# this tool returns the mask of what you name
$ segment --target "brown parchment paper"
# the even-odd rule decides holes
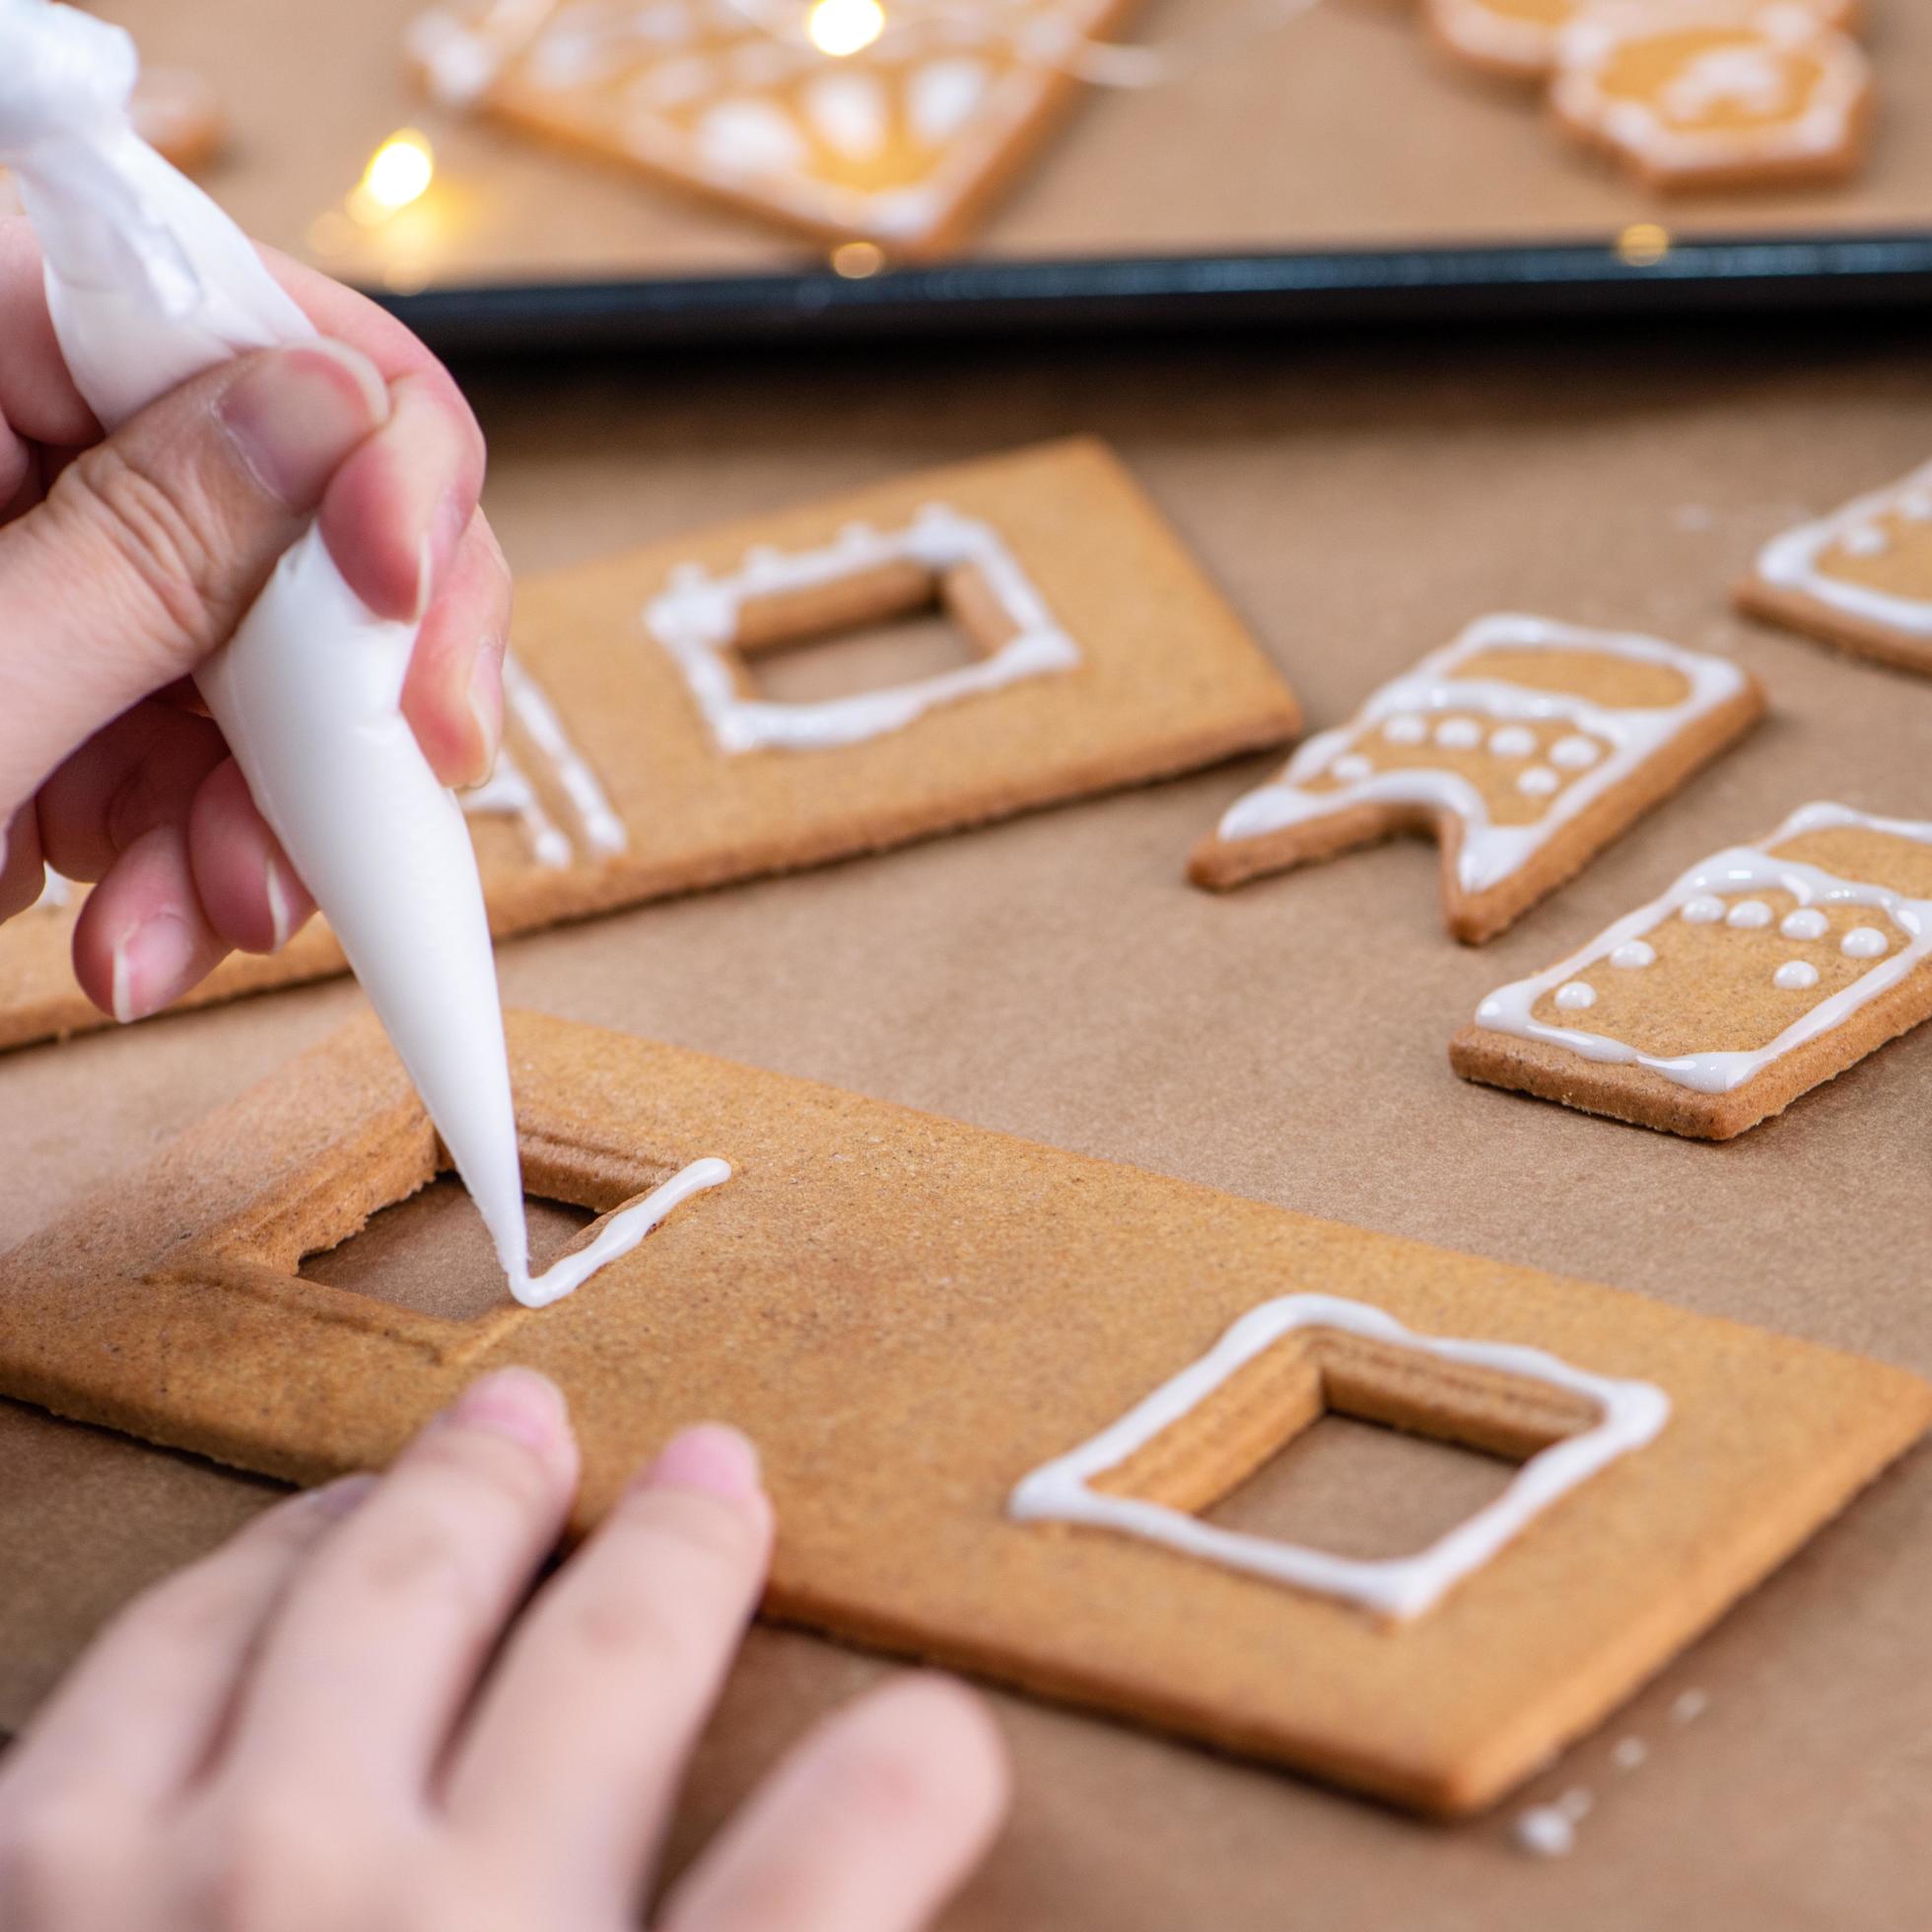
[[[1663,223],[1679,234],[1824,233],[1932,227],[1932,11],[1919,0],[1866,0],[1867,39],[1880,76],[1880,115],[1868,169],[1843,188],[1657,197],[1548,126],[1536,93],[1474,74],[1426,45],[1412,0],[1313,0],[1312,11],[1252,38],[1237,30],[1249,0],[1149,0],[1132,40],[1176,49],[1171,78],[1144,90],[1090,88],[978,231],[965,252],[1006,257],[1425,245],[1611,238],[1631,223]],[[152,59],[192,64],[220,87],[235,127],[231,153],[206,183],[254,233],[346,277],[406,292],[429,285],[640,275],[741,274],[810,265],[815,244],[781,228],[429,105],[409,86],[398,49],[406,22],[430,0],[104,0],[99,10],[131,26]],[[376,146],[400,124],[430,133],[443,163],[438,184],[423,202],[372,236],[341,222],[338,209]]]
[[[1932,398],[1915,333],[1436,336],[1411,359],[1344,344],[838,358],[584,366],[546,378],[471,376],[496,457],[490,503],[517,565],[536,569],[1064,430],[1109,435],[1287,671],[1318,727],[1478,612],[1512,606],[1735,652],[1767,681],[1774,714],[1751,738],[1488,948],[1469,952],[1442,935],[1432,847],[1407,842],[1217,898],[1182,883],[1187,847],[1265,761],[858,863],[645,910],[507,945],[504,990],[518,1003],[612,1024],[1363,1224],[1605,1281],[1932,1371],[1924,1235],[1932,1032],[1907,1039],[1730,1146],[1691,1145],[1457,1082],[1443,1060],[1448,1036],[1492,985],[1550,962],[1706,853],[1816,795],[1932,815],[1932,687],[1729,617],[1724,591],[1761,537],[1925,457]],[[1594,1794],[1570,1858],[1538,1863],[1514,1848],[1509,1813],[1449,1832],[1123,1728],[998,1697],[1019,1772],[1015,1823],[948,1923],[980,1932],[1322,1926],[1341,1932],[1627,1932],[1634,1926],[1895,1932],[1932,1918],[1924,1840],[1932,1784],[1932,1462],[1921,1450],[1525,1797]],[[17,1722],[115,1601],[260,1506],[265,1488],[114,1439],[0,1409],[0,1723]],[[346,982],[7,1057],[0,1065],[0,1244],[10,1242],[358,1008]],[[682,1858],[808,1718],[893,1667],[798,1635],[756,1634],[702,1756],[675,1838]],[[1612,1752],[1627,1736],[1648,1747],[1641,1769],[1618,1771]],[[1693,1722],[1671,1715],[1689,1691],[1708,1700]]]

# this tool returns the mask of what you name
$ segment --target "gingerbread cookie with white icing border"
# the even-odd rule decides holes
[[[1827,517],[1780,534],[1761,549],[1749,576],[1738,586],[1734,597],[1739,609],[1895,667],[1932,675],[1932,462],[1887,487],[1860,497]]]
[[[1594,1285],[1343,1225],[805,1082],[587,1027],[511,1012],[506,1022],[527,1187],[593,1211],[590,1244],[711,1154],[731,1177],[686,1198],[582,1291],[543,1310],[510,1302],[499,1275],[470,1286],[442,1253],[397,1269],[392,1233],[359,1229],[431,1179],[446,1156],[394,1054],[367,1018],[291,1064],[0,1261],[0,1395],[305,1484],[386,1462],[427,1417],[480,1372],[512,1360],[547,1372],[566,1393],[585,1458],[573,1528],[586,1531],[674,1428],[705,1416],[738,1424],[759,1441],[779,1526],[765,1614],[1280,1764],[1435,1816],[1481,1810],[1599,1722],[1826,1523],[1932,1420],[1932,1388],[1903,1370]],[[1273,1532],[1232,1498],[1327,1413],[1350,1416],[1518,1464],[1504,1492],[1423,1548],[1351,1556]]]
[[[1301,728],[1294,695],[1110,448],[1079,439],[891,480],[847,497],[520,582],[506,687],[505,748],[494,779],[465,797],[493,932],[499,937],[692,890],[859,856],[1281,745]],[[760,665],[774,654],[870,623],[923,613],[950,617],[963,661],[881,688],[822,701],[778,701],[760,688]],[[84,893],[0,925],[0,1048],[108,1023],[77,990],[69,959]],[[188,1007],[343,970],[340,947],[318,919],[271,956],[234,955],[178,1004]]]
[[[1451,1064],[1464,1077],[1552,1099],[1582,1110],[1701,1139],[1731,1139],[1932,1015],[1932,822],[1899,821],[1823,801],[1805,806],[1762,841],[1719,852],[1683,874],[1665,894],[1622,920],[1557,966],[1492,993],[1451,1045]]]
[[[1760,718],[1764,699],[1755,678],[1727,659],[1642,636],[1586,629],[1528,615],[1499,613],[1475,621],[1455,641],[1373,693],[1349,724],[1310,738],[1276,779],[1238,799],[1191,856],[1190,877],[1217,890],[1413,831],[1434,834],[1441,848],[1442,896],[1447,927],[1458,939],[1479,944],[1505,929]]]
[[[1580,139],[1607,150],[1654,190],[1696,190],[1842,180],[1857,171],[1864,158],[1874,95],[1872,68],[1859,44],[1818,8],[1798,0],[1605,0],[1584,10],[1559,36],[1550,100],[1557,121]]]
[[[540,135],[593,151],[673,183],[834,241],[862,241],[906,256],[940,251],[959,241],[1079,88],[1069,69],[1082,46],[1122,26],[1138,0],[1009,0],[1000,7],[958,6],[951,0],[896,0],[881,12],[866,0],[849,0],[850,22],[838,19],[840,0],[775,17],[727,0],[494,0],[480,7],[439,7],[414,23],[408,49],[421,82],[434,97]]]

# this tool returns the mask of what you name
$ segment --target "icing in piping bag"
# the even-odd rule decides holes
[[[729,1175],[722,1162],[700,1163],[612,1220],[595,1245],[537,1280],[529,1275],[522,1187],[500,1000],[480,879],[460,806],[433,774],[399,706],[416,627],[378,619],[346,584],[315,527],[288,551],[231,642],[204,662],[195,679],[262,812],[330,924],[421,1096],[491,1235],[514,1293],[532,1306],[552,1300],[648,1232],[681,1199]],[[191,376],[237,354],[316,334],[230,218],[133,133],[126,113],[138,60],[124,32],[51,0],[0,0],[0,162],[12,169],[42,247],[51,319],[77,386],[108,429]]]

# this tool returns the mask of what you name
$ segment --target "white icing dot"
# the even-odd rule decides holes
[[[1716,923],[1724,917],[1724,906],[1722,900],[1710,895],[1698,895],[1689,900],[1682,909],[1681,916],[1685,922],[1695,925]]]
[[[1656,958],[1655,949],[1647,942],[1639,938],[1619,944],[1610,955],[1610,964],[1621,969],[1639,969],[1653,964]]]
[[[1760,900],[1746,898],[1733,905],[1725,916],[1726,924],[1735,929],[1752,930],[1764,928],[1772,922],[1771,908]]]
[[[1359,753],[1351,752],[1337,758],[1330,769],[1333,776],[1339,780],[1349,783],[1359,782],[1372,776],[1375,768],[1371,760]]]
[[[1569,981],[1558,989],[1554,997],[1554,1003],[1561,1010],[1572,1011],[1588,1009],[1595,1004],[1597,996],[1593,988],[1583,981]]]
[[[1561,781],[1557,775],[1547,767],[1538,765],[1527,768],[1517,776],[1518,790],[1531,796],[1546,796],[1553,793],[1560,787]]]
[[[1596,763],[1602,753],[1596,741],[1584,735],[1573,733],[1560,738],[1552,746],[1549,755],[1552,762],[1565,769],[1582,770]]]
[[[1620,1740],[1612,1751],[1612,1760],[1619,1769],[1626,1772],[1633,1771],[1642,1766],[1649,1755],[1648,1747],[1642,1738],[1630,1735]]]
[[[1897,506],[1898,514],[1905,520],[1919,522],[1932,521],[1932,493],[1913,492],[1901,498]]]
[[[1813,908],[1803,908],[1787,914],[1780,924],[1780,932],[1786,937],[1798,940],[1814,940],[1824,936],[1828,928],[1828,922],[1825,914]]]
[[[1782,990],[1805,990],[1815,986],[1819,978],[1818,969],[1808,961],[1793,960],[1780,964],[1773,976],[1773,985]]]
[[[1487,748],[1494,754],[1504,757],[1527,757],[1533,755],[1538,747],[1535,732],[1522,725],[1512,724],[1500,727],[1490,734]]]
[[[1889,941],[1881,931],[1869,927],[1857,927],[1847,933],[1841,942],[1840,949],[1845,956],[1857,959],[1875,958],[1889,951]]]
[[[708,109],[697,128],[698,144],[707,163],[729,172],[763,173],[791,172],[802,168],[808,158],[806,146],[795,122],[776,104],[760,100],[742,98],[725,100]]]
[[[1682,1692],[1674,1701],[1670,1710],[1672,1720],[1680,1724],[1688,1724],[1695,1721],[1706,1712],[1709,1702],[1708,1694],[1700,1689],[1692,1688]]]
[[[1473,719],[1452,716],[1437,724],[1434,734],[1437,743],[1451,749],[1473,749],[1482,743],[1482,726]]]
[[[1387,720],[1382,726],[1383,734],[1391,742],[1408,745],[1419,744],[1427,737],[1427,724],[1421,717],[1412,714],[1399,714]]]
[[[1883,529],[1875,525],[1860,525],[1846,532],[1840,542],[1845,554],[1858,557],[1869,557],[1883,554],[1890,549],[1890,540]]]
[[[1551,1858],[1565,1856],[1575,1849],[1576,1835],[1573,1822],[1554,1806],[1540,1806],[1527,1809],[1518,1816],[1514,1824],[1514,1835],[1521,1848],[1537,1856]]]

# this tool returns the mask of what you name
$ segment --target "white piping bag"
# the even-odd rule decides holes
[[[431,771],[399,707],[416,627],[378,619],[352,591],[313,527],[285,556],[231,642],[203,664],[195,679],[262,812],[336,933],[488,1227],[514,1293],[529,1306],[553,1300],[637,1241],[685,1195],[728,1176],[722,1162],[700,1163],[613,1221],[595,1243],[534,1281],[529,1273],[522,1188],[501,1007],[480,878],[460,807]],[[126,109],[139,63],[125,32],[50,0],[0,0],[0,162],[12,169],[42,247],[51,319],[77,386],[108,429],[185,380],[239,353],[312,337],[316,332],[229,217],[133,133]]]

